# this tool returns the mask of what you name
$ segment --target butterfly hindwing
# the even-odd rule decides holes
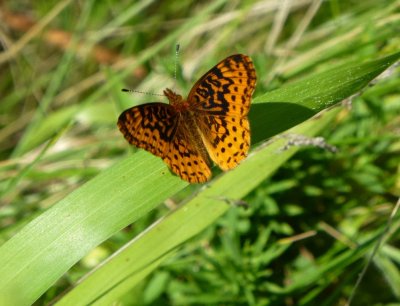
[[[169,146],[168,152],[163,159],[169,166],[171,170],[183,179],[191,183],[203,183],[209,180],[211,176],[211,171],[206,158],[202,156],[201,152],[195,149],[185,130],[183,125],[179,125],[177,132],[173,140]]]
[[[250,146],[250,129],[247,117],[229,116],[210,116],[204,115],[201,120],[198,120],[198,124],[203,136],[203,141],[211,158],[221,169],[226,171],[235,167],[246,157]]]

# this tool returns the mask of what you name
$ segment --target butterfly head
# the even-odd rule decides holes
[[[178,94],[177,94],[170,89],[166,88],[163,92],[166,97],[168,98],[170,105],[174,105],[176,106],[180,104],[182,104],[183,100],[182,96]]]

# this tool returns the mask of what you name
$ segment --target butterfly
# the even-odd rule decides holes
[[[234,168],[246,157],[250,146],[250,128],[247,116],[256,83],[256,72],[252,61],[248,56],[241,54],[235,54],[224,59],[211,69],[198,80],[190,91],[187,99],[167,88],[163,93],[169,99],[169,104],[156,102],[143,104],[127,109],[119,116],[117,124],[121,132],[129,143],[150,152],[156,156],[161,157],[168,166],[170,170],[189,183],[204,183],[211,178],[210,159],[224,171]]]

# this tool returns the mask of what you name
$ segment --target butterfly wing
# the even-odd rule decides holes
[[[198,183],[207,181],[211,175],[211,171],[203,157],[195,151],[186,136],[181,123],[181,115],[170,105],[162,103],[148,103],[125,110],[119,117],[117,124],[121,132],[129,143],[146,150],[157,156],[161,157],[173,172],[185,180],[192,183]]]
[[[246,157],[250,144],[250,129],[247,117],[250,108],[251,98],[255,88],[256,80],[256,74],[253,63],[249,57],[241,54],[237,54],[229,57],[219,63],[204,75],[194,86],[190,92],[188,99],[191,111],[195,114],[196,122],[202,134],[203,141],[211,158],[221,169],[226,170],[234,168],[240,161]]]
[[[197,123],[202,133],[202,138],[208,153],[213,161],[224,171],[234,168],[246,157],[250,146],[250,129],[247,117],[239,117],[216,115],[204,115],[202,119]]]
[[[212,174],[208,162],[193,146],[186,131],[183,127],[183,125],[179,125],[174,138],[169,147],[168,154],[162,159],[168,164],[172,171],[178,175],[183,179],[191,183],[203,183],[209,180]]]

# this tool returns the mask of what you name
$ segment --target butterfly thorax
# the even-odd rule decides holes
[[[163,92],[166,97],[168,98],[169,102],[169,104],[180,110],[181,107],[179,106],[183,106],[183,101],[184,103],[182,96],[172,91],[171,89],[167,88],[163,91]]]
[[[209,160],[206,148],[203,143],[201,133],[196,123],[195,117],[195,113],[189,109],[189,105],[187,101],[180,95],[167,88],[164,91],[165,96],[168,98],[170,106],[171,104],[179,114],[180,123],[183,127],[182,132],[183,130],[188,140],[192,146],[201,156],[207,164],[209,164]],[[183,135],[179,135],[179,137],[184,137]]]

